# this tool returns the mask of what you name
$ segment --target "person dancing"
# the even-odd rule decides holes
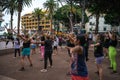
[[[103,80],[103,71],[102,64],[104,59],[103,48],[103,43],[101,39],[101,35],[97,34],[96,36],[96,40],[95,43],[90,45],[90,46],[94,47],[94,53],[96,64],[98,71],[96,72],[99,76],[99,79],[102,80]]]
[[[115,34],[115,33],[112,32],[112,33],[109,32],[110,41],[109,48],[109,53],[110,65],[109,69],[112,69],[114,71],[110,73],[114,74],[112,73],[117,73],[117,66],[116,57],[117,53],[116,49],[117,43],[117,38]]]
[[[53,64],[52,57],[53,49],[52,48],[53,40],[49,34],[48,36],[47,34],[46,39],[45,41],[38,42],[36,43],[43,44],[44,44],[45,48],[43,49],[45,49],[44,58],[44,69],[41,70],[41,72],[47,72],[47,64],[48,66],[47,61],[49,58],[50,66],[51,68]]]
[[[70,36],[68,37],[74,42],[75,46],[76,47],[70,48],[71,58],[72,63],[71,66],[71,79],[74,80],[89,80],[88,76],[88,72],[87,67],[85,62],[86,62],[84,53],[83,48],[84,47],[80,45],[85,44],[83,42],[85,38],[83,37],[85,36],[77,36],[76,39],[74,39]]]
[[[38,33],[36,31],[36,33],[32,35],[32,37],[27,36],[29,35],[21,36],[23,35],[18,35],[23,41],[23,47],[22,52],[21,65],[21,69],[20,67],[19,71],[24,71],[25,70],[24,65],[24,60],[26,55],[29,61],[30,65],[31,68],[33,66],[32,61],[30,57],[30,44],[35,42],[32,42],[32,38]]]

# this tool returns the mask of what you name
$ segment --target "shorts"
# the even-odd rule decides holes
[[[89,80],[89,78],[87,77],[75,76],[73,75],[71,76],[72,80]]]
[[[62,42],[59,42],[59,46],[62,46]]]
[[[57,46],[54,46],[53,49],[55,50],[56,49],[57,51]]]
[[[36,47],[35,43],[34,45],[31,45],[31,49],[35,49]]]
[[[22,56],[30,56],[30,48],[23,48],[22,52]]]
[[[95,59],[96,63],[97,64],[101,64],[103,62],[104,58],[104,56],[100,57],[98,57]]]

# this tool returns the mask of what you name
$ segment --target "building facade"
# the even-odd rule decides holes
[[[27,31],[32,30],[38,30],[39,29],[38,26],[38,19],[35,17],[34,17],[32,13],[28,13],[28,14],[23,15],[21,21],[21,23],[22,29],[29,30]],[[44,18],[42,19],[41,19],[39,23],[40,23],[40,24],[39,28],[40,26],[42,30],[45,31],[50,31],[51,25],[51,21]]]
[[[103,16],[102,15],[99,19],[98,32],[102,32],[111,31],[112,29],[111,25],[105,24],[105,20]],[[96,17],[95,16],[91,16],[89,19],[89,21],[90,22],[86,23],[86,27],[85,28],[87,32],[90,32],[95,30],[96,24]]]

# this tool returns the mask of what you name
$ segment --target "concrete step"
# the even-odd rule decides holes
[[[0,76],[0,80],[17,80],[15,79],[14,79],[1,75]]]

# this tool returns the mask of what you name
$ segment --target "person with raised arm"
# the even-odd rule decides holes
[[[116,49],[117,43],[117,38],[114,32],[110,33],[109,31],[108,33],[110,38],[109,49],[109,53],[110,65],[109,69],[110,69],[114,70],[110,73],[114,74],[112,73],[117,73],[117,66],[116,57],[117,53]]]
[[[14,45],[14,41],[13,34],[11,29],[9,29],[5,26],[6,29],[8,33],[7,38],[6,45],[5,46],[6,48],[10,40],[11,42],[12,40],[13,47]]]
[[[52,47],[53,41],[52,37],[49,35],[47,35],[45,41],[37,42],[39,44],[44,44],[45,48],[43,49],[45,49],[44,56],[44,68],[40,71],[43,72],[47,72],[47,64],[48,66],[47,61],[49,58],[50,66],[48,67],[53,67],[53,63],[52,56],[53,51]]]
[[[71,48],[70,47],[66,47],[70,49],[71,57],[71,63],[72,61],[71,66],[71,79],[74,80],[89,80],[87,66],[86,67],[86,62],[84,53],[83,46],[82,46],[84,43],[84,38],[85,40],[84,36],[76,36],[76,38],[75,39],[68,35],[69,39],[74,42],[75,46]]]
[[[22,55],[21,62],[21,69],[20,67],[19,71],[24,71],[25,70],[24,65],[24,61],[26,55],[29,61],[30,65],[31,68],[33,66],[32,61],[30,57],[30,45],[31,43],[35,43],[36,42],[32,42],[32,39],[37,33],[38,32],[34,33],[30,38],[28,34],[24,36],[18,34],[18,35],[23,41]]]
[[[89,45],[92,47],[94,47],[94,53],[96,65],[97,69],[97,72],[94,73],[97,73],[99,76],[99,80],[103,80],[103,70],[102,66],[104,58],[103,49],[103,43],[101,39],[103,37],[99,34],[98,33],[95,37],[96,39],[94,43],[94,44]]]

